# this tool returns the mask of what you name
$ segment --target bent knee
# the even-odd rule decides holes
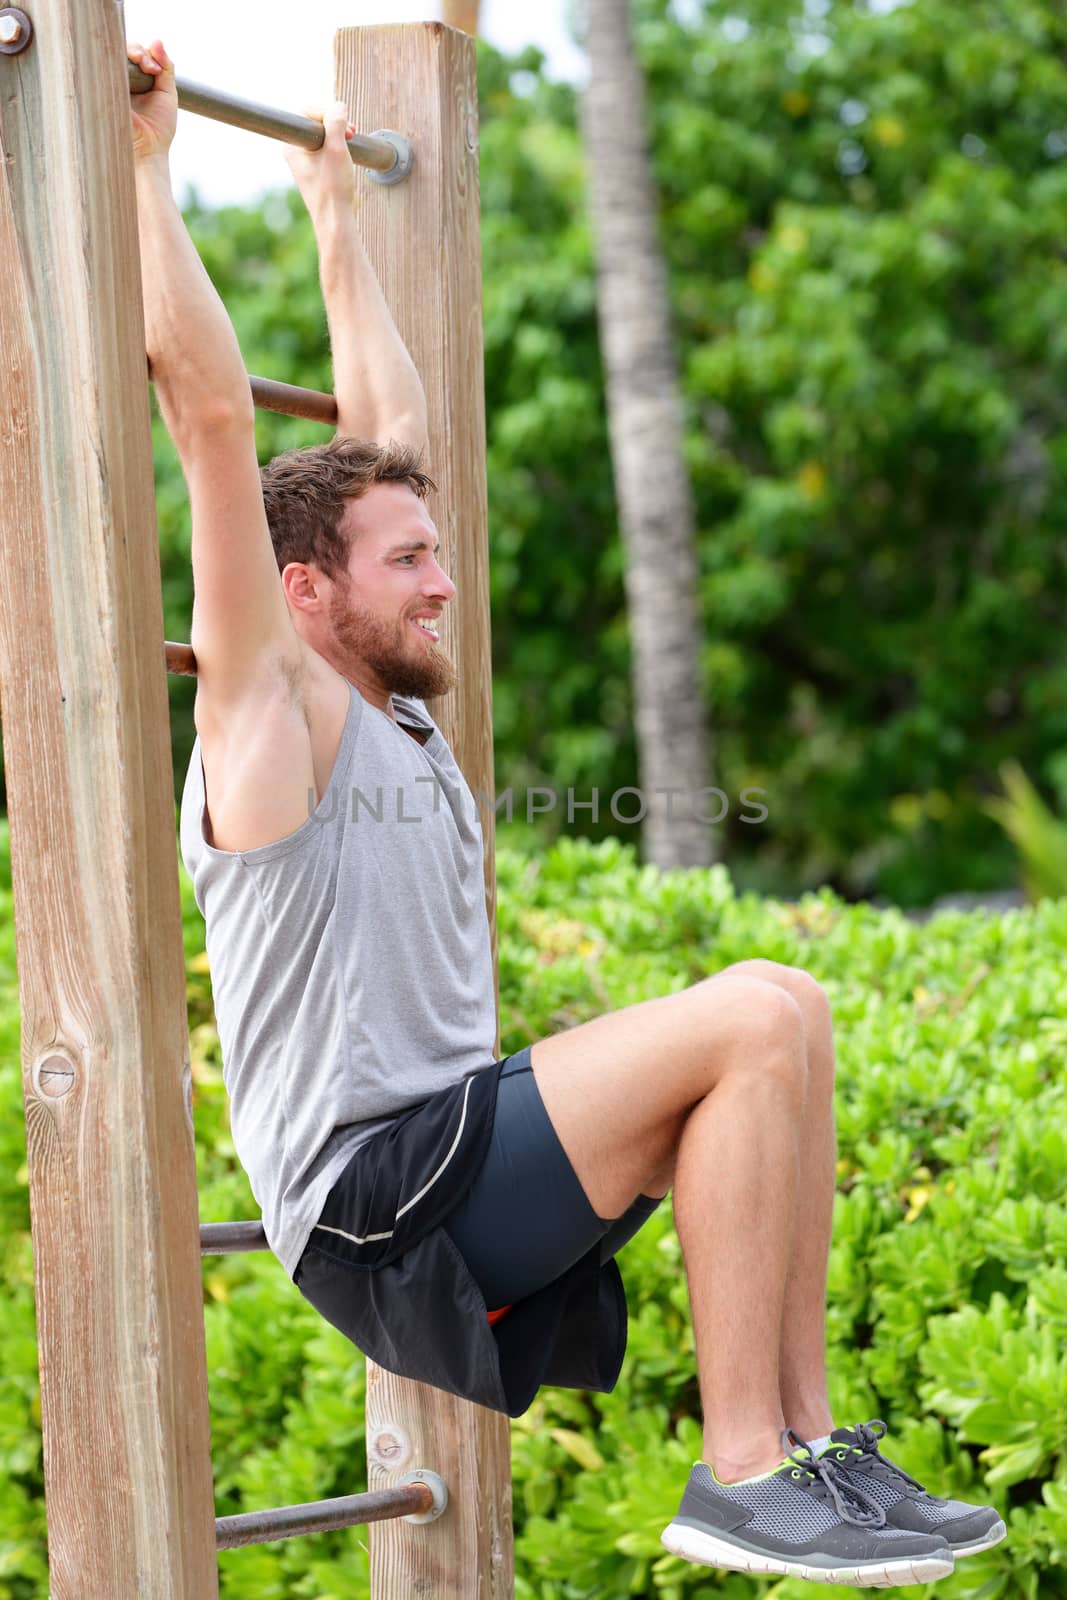
[[[805,1020],[802,1006],[788,990],[751,973],[739,973],[729,969],[695,986],[707,1003],[709,1023],[721,1042],[739,1054],[750,1059],[776,1054],[805,1061]]]
[[[808,1065],[815,1087],[821,1086],[832,1092],[835,1078],[835,1055],[833,1045],[833,1021],[829,997],[821,984],[805,969],[760,958],[739,962],[724,972],[768,982],[778,987],[795,1001],[802,1013],[807,1049]]]
[[[829,1011],[829,999],[821,983],[804,968],[763,958],[752,958],[735,964],[725,969],[726,973],[752,976],[777,985],[793,996],[806,1012],[809,1007],[824,1007]]]

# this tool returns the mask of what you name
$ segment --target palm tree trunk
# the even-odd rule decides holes
[[[584,129],[588,155],[592,218],[597,242],[600,333],[615,484],[626,557],[626,588],[632,631],[640,785],[648,810],[642,840],[645,858],[659,867],[709,865],[717,856],[712,828],[698,817],[717,815],[714,797],[700,795],[709,780],[710,736],[700,689],[700,631],[696,600],[698,573],[691,492],[682,446],[682,410],[671,335],[667,274],[658,239],[656,206],[646,145],[643,80],[632,43],[629,0],[587,0],[587,40],[592,74],[584,100]]]

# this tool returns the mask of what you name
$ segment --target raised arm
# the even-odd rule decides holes
[[[188,437],[202,433],[206,421],[253,415],[247,376],[231,322],[200,260],[172,194],[168,155],[178,119],[173,64],[161,65],[138,44],[129,45],[128,54],[156,78],[155,87],[147,94],[131,97],[131,119],[147,350],[161,414],[179,451]],[[156,41],[160,53],[167,59],[160,41]]]
[[[397,329],[362,242],[356,218],[359,202],[353,165],[345,145],[346,132],[354,132],[342,102],[335,102],[328,112],[309,107],[303,114],[324,123],[326,141],[322,151],[311,153],[290,146],[285,155],[312,219],[318,245],[320,278],[331,340],[334,391],[338,407],[338,433],[380,442],[393,438],[423,451],[427,450],[427,407],[420,377]]]
[[[299,642],[288,610],[266,519],[254,438],[254,413],[247,374],[233,327],[192,242],[172,194],[168,152],[178,119],[174,69],[158,39],[147,52],[138,44],[128,46],[128,55],[156,79],[154,89],[130,101],[147,351],[161,413],[178,452],[190,494],[194,599],[191,640],[198,664],[198,707],[212,702],[219,707],[246,696],[279,666],[284,669],[299,657]]]

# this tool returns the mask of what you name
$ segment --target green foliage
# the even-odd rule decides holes
[[[701,504],[709,678],[728,793],[762,769],[771,814],[760,856],[791,882],[823,882],[914,903],[950,881],[978,889],[1006,878],[1003,841],[993,839],[982,805],[992,768],[1011,756],[1048,780],[1067,728],[1062,656],[1063,565],[1056,553],[1061,515],[1067,284],[1060,248],[1067,219],[1065,19],[1061,8],[1040,0],[961,6],[938,0],[886,10],[837,1],[813,8],[762,1],[685,6],[691,27],[679,27],[666,5],[646,0],[640,37],[654,121],[653,141],[692,419],[691,460]]]
[[[1067,570],[1060,533],[1067,507],[1067,264],[1067,18],[1054,0],[926,0],[889,9],[836,0],[803,9],[798,0],[635,0],[638,49],[648,78],[652,149],[673,298],[698,520],[704,680],[715,732],[715,780],[731,801],[716,838],[738,884],[788,896],[827,882],[841,894],[922,905],[944,891],[1001,888],[1015,876],[1014,842],[989,811],[998,769],[1015,762],[1042,796],[1066,802],[1067,698],[1062,626]],[[543,784],[581,799],[633,784],[637,773],[628,624],[599,366],[595,278],[575,91],[548,81],[536,50],[511,60],[480,47],[485,340],[497,792]],[[296,191],[279,192],[255,209],[186,207],[189,226],[235,323],[249,369],[314,387],[330,387],[330,359],[310,225]],[[191,606],[188,511],[178,462],[157,418],[154,429],[166,635],[187,638]],[[560,831],[637,840],[637,827],[559,805],[536,828],[543,843]],[[259,414],[260,457],[330,436],[323,426]],[[170,684],[177,794],[193,740],[191,682]],[[746,786],[764,787],[769,818],[756,828],[743,819],[740,796]]]
[[[1067,693],[1061,636],[1066,572],[1058,537],[1067,497],[1063,391],[1067,368],[1067,276],[1061,256],[1067,213],[1067,21],[1051,0],[959,5],[947,0],[885,8],[832,0],[807,8],[779,0],[634,0],[689,426],[687,447],[698,507],[705,681],[716,736],[716,781],[733,801],[719,839],[738,883],[781,894],[829,883],[847,897],[877,894],[915,905],[951,888],[991,889],[1013,878],[1011,846],[986,807],[997,768],[1010,759],[1056,790],[1067,754]],[[521,71],[482,52],[485,279],[498,789],[537,781],[605,792],[636,780],[628,634],[595,348],[593,263],[585,220],[575,105],[525,60]],[[765,788],[770,817],[758,829],[744,824],[736,801],[747,784]],[[583,814],[577,826],[595,837],[627,827]],[[561,808],[543,826],[546,838],[567,827]]]
[[[939,1600],[1041,1600],[1062,1590],[1067,1531],[1067,1112],[1067,990],[1060,955],[1067,941],[1067,899],[1004,915],[943,913],[920,927],[895,911],[847,905],[827,889],[791,904],[737,891],[725,869],[664,873],[639,865],[629,844],[565,839],[537,858],[501,849],[498,864],[502,1048],[506,1051],[619,1007],[678,990],[734,961],[759,956],[808,969],[829,994],[836,1024],[838,1187],[829,1271],[828,1338],[832,1411],[839,1422],[883,1418],[891,1431],[886,1452],[934,1492],[994,1502],[1009,1522],[1009,1540],[936,1585]],[[799,1583],[763,1583],[683,1564],[658,1544],[702,1443],[688,1288],[670,1206],[665,1204],[620,1255],[632,1314],[625,1366],[613,1395],[544,1389],[512,1429],[518,1600],[702,1600],[803,1599]],[[220,1515],[366,1488],[363,1358],[295,1292],[272,1257],[239,1254],[202,1263],[216,1505]],[[5,1360],[0,1383],[0,1600],[46,1600],[47,1582],[33,1287],[6,826],[0,833],[0,1081],[6,1114],[0,1121],[0,1219],[4,1220]],[[181,877],[201,1216],[223,1221],[257,1214],[231,1142],[201,923],[183,867]],[[221,1553],[221,1594],[238,1599],[369,1600],[367,1531],[358,1529]]]
[[[995,798],[987,802],[986,809],[1003,827],[1018,847],[1023,865],[1023,876],[1029,897],[1035,901],[1044,895],[1061,896],[1067,893],[1067,824],[1055,817],[1017,763],[1006,763],[1001,773],[1008,799]]]

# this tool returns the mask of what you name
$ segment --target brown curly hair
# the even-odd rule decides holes
[[[383,444],[337,436],[322,446],[294,448],[279,455],[260,469],[264,508],[280,574],[289,562],[315,563],[330,580],[337,580],[347,569],[351,542],[338,528],[346,499],[360,499],[375,483],[405,482],[420,499],[437,487],[420,466],[421,455],[411,447],[394,441]]]

